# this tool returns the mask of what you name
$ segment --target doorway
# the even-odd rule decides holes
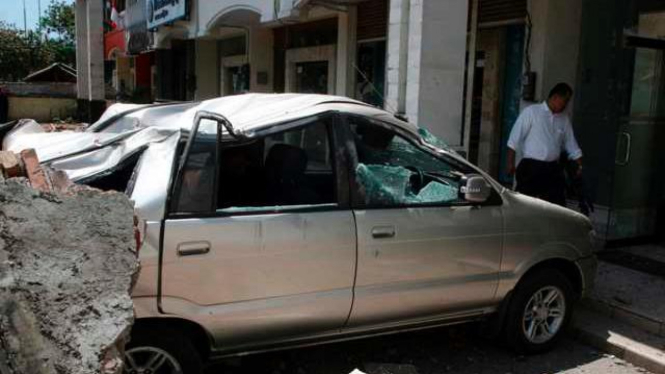
[[[657,222],[663,219],[663,207],[665,200],[665,178],[661,172],[665,156],[665,151],[662,147],[665,141],[665,43],[659,44],[646,37],[631,37],[628,46],[633,49],[632,78],[631,86],[629,90],[630,102],[627,115],[619,120],[610,216],[608,226],[608,240],[657,236],[658,232]],[[665,11],[663,14],[662,22],[665,22]]]
[[[295,88],[297,93],[326,94],[328,89],[328,61],[315,61],[313,62],[303,62],[295,64],[296,74]]]

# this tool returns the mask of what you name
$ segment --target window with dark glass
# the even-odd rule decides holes
[[[220,172],[217,209],[229,211],[262,210],[277,206],[281,207],[306,206],[336,203],[335,181],[329,133],[329,119],[314,119],[307,125],[283,132],[273,134],[248,142],[228,142],[223,145],[220,154]]]
[[[174,211],[181,213],[204,213],[212,211],[213,201],[213,193],[215,177],[215,162],[217,139],[217,122],[206,120],[202,120],[193,140],[182,171],[179,188],[176,197]]]

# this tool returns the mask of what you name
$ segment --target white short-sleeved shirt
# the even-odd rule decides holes
[[[583,156],[575,138],[571,123],[567,115],[562,113],[554,114],[545,102],[527,107],[519,116],[511,132],[507,146],[521,154],[521,158],[526,158],[549,162],[558,160],[563,149],[567,152],[569,159],[575,160]]]

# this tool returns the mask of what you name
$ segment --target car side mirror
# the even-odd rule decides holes
[[[470,174],[463,177],[460,184],[460,193],[466,201],[473,203],[482,203],[487,201],[491,195],[492,187],[483,176],[476,174]]]

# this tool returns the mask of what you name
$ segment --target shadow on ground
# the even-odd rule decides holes
[[[636,373],[643,371],[570,339],[565,339],[556,350],[543,355],[524,357],[516,354],[481,336],[478,325],[471,324],[389,336],[287,351],[249,356],[241,359],[220,362],[208,367],[207,374],[238,374],[242,373],[263,374],[348,374],[357,368],[369,374],[435,374],[447,373],[466,374],[494,373],[529,374],[556,373],[562,372],[591,374]]]

